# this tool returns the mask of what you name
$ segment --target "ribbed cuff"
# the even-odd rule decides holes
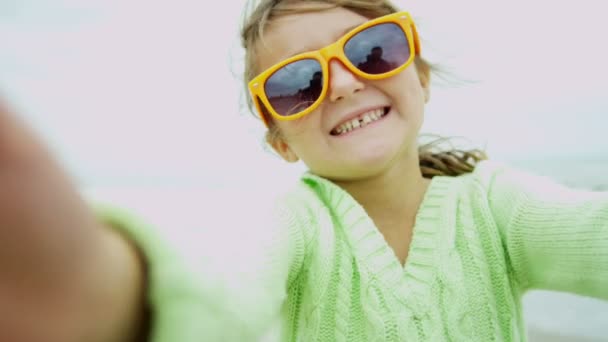
[[[118,230],[133,242],[143,255],[147,270],[147,300],[152,312],[149,336],[149,340],[155,342],[188,342],[200,341],[203,336],[208,338],[209,334],[204,335],[205,327],[201,322],[204,317],[204,307],[201,284],[179,255],[178,250],[167,241],[162,238],[154,228],[127,210],[105,205],[94,205],[96,214],[105,222]]]

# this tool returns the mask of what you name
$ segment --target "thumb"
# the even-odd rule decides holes
[[[36,164],[40,166],[41,162],[48,167],[56,168],[48,152],[44,147],[40,140],[36,137],[32,130],[20,119],[12,113],[5,101],[0,96],[0,170],[4,170],[6,166],[15,167]]]

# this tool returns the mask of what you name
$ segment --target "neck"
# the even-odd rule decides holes
[[[366,211],[381,231],[388,229],[403,229],[403,227],[412,226],[420,204],[431,180],[423,178],[419,165],[418,154],[415,153],[398,165],[394,165],[385,172],[374,177],[353,181],[340,181],[334,182],[350,194],[360,204],[364,207]]]

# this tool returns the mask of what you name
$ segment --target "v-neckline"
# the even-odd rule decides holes
[[[447,205],[454,202],[448,199],[455,193],[449,188],[456,182],[454,177],[436,176],[432,178],[416,214],[407,258],[403,266],[391,247],[365,210],[349,193],[330,181],[307,172],[302,179],[316,191],[330,211],[337,234],[343,235],[358,263],[366,269],[368,273],[387,289],[394,293],[398,300],[415,312],[423,310],[423,299],[428,294],[429,288],[428,284],[435,275],[437,267],[439,234],[446,212],[450,210]]]

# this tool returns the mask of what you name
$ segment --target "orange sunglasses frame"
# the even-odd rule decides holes
[[[407,68],[421,52],[419,39],[415,24],[413,20],[408,12],[398,12],[371,20],[351,30],[337,41],[321,49],[296,55],[280,62],[274,65],[263,72],[250,81],[248,85],[254,103],[266,127],[270,126],[262,112],[261,102],[272,116],[274,119],[285,121],[296,120],[308,114],[313,111],[321,104],[327,93],[329,84],[329,62],[335,58],[342,62],[351,72],[360,77],[371,80],[375,80],[384,79],[395,75]],[[411,51],[415,51],[404,64],[394,70],[381,74],[369,74],[363,72],[353,65],[344,53],[345,44],[355,35],[364,30],[377,25],[387,23],[393,23],[399,25],[405,34]],[[289,64],[304,59],[313,59],[318,61],[321,66],[323,75],[323,85],[321,93],[318,99],[309,107],[295,115],[283,116],[277,113],[271,105],[264,90],[265,82],[279,69]]]

